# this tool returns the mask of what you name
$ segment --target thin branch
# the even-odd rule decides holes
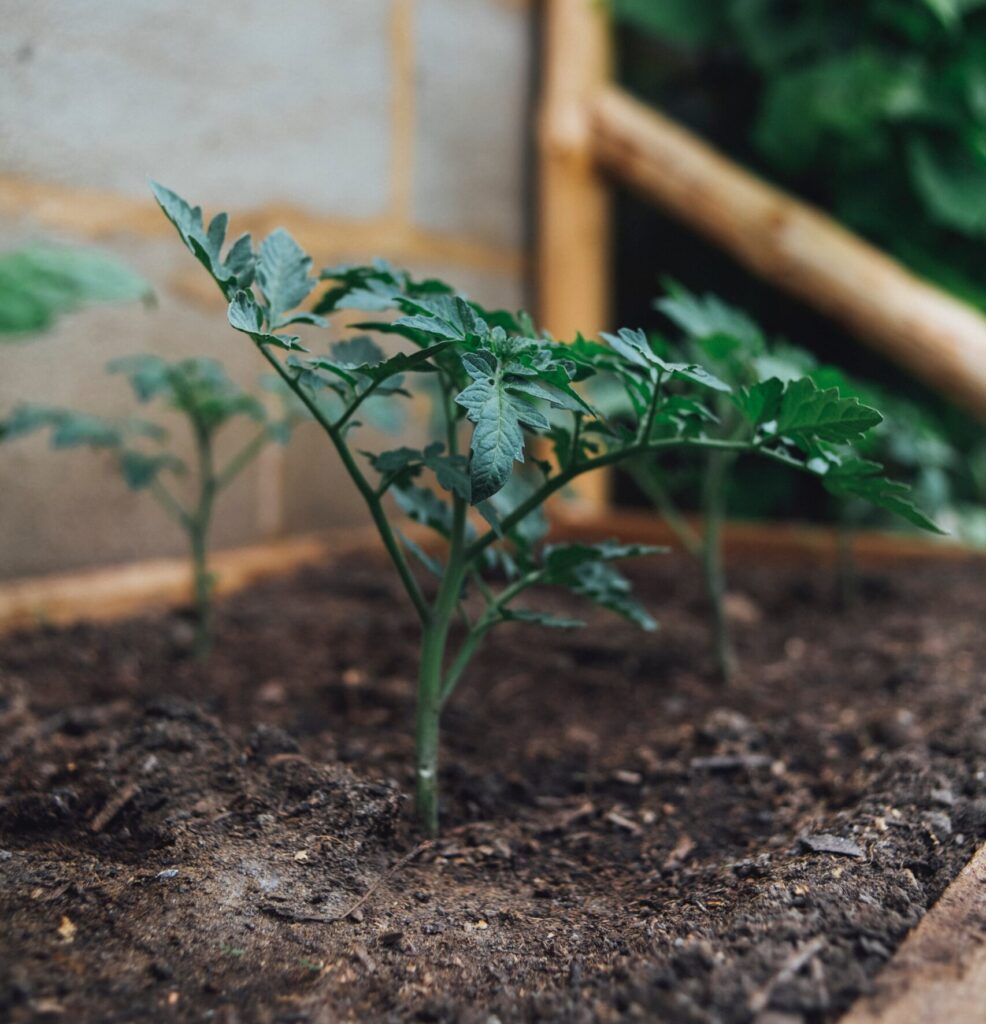
[[[574,470],[565,470],[548,480],[501,521],[501,530],[504,534],[543,503],[550,496],[584,473],[615,464],[632,457],[651,454],[675,447],[691,447],[710,450],[747,451],[753,447],[752,443],[700,438],[671,438],[645,444],[637,444],[624,448],[617,448],[582,462]],[[466,551],[466,559],[473,560],[497,539],[497,533],[490,529],[471,544]],[[790,465],[793,461],[788,457],[782,457],[770,449],[760,448],[761,453]]]
[[[368,388],[356,397],[354,401],[333,424],[333,430],[340,434],[343,429],[363,402],[373,395],[380,385],[390,378],[382,378],[378,380],[374,380]]]
[[[356,463],[343,438],[337,434],[331,422],[320,407],[304,390],[265,345],[257,344],[260,352],[280,377],[299,398],[330,438],[344,466],[364,500],[368,508],[386,549],[400,577],[406,591],[422,623],[428,623],[430,616],[429,609],[392,529],[385,516],[380,499]]]
[[[185,529],[189,528],[191,518],[186,510],[159,479],[155,479],[150,485],[149,490],[170,517]]]
[[[628,464],[627,469],[636,484],[657,508],[661,516],[688,554],[695,558],[700,558],[702,551],[702,538],[682,514],[654,473],[647,468],[639,469],[635,459]]]
[[[215,476],[216,489],[222,490],[232,482],[253,460],[259,453],[270,438],[269,426],[265,425],[263,429],[234,456],[230,459],[226,466]]]
[[[581,438],[583,414],[573,411],[573,415],[574,423],[571,442],[571,449],[566,468],[573,471],[579,462],[579,447]]]

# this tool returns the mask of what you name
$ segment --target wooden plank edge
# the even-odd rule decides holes
[[[835,530],[828,527],[783,522],[731,521],[724,526],[723,537],[726,557],[735,562],[769,562],[775,564],[813,565],[834,565],[838,552],[839,539]],[[947,539],[934,539],[910,534],[870,531],[860,531],[853,538],[853,555],[858,564],[871,566],[901,563],[986,561],[986,549],[975,549]],[[575,514],[561,509],[554,511],[553,520],[557,532],[568,539],[589,541],[612,537],[622,541],[666,545],[678,550],[680,546],[673,532],[656,513],[645,511],[625,511],[598,516]],[[689,518],[693,525],[700,528],[700,519]]]
[[[986,848],[984,844],[907,937],[892,958],[876,978],[873,991],[862,997],[841,1020],[839,1024],[981,1024],[986,1018]]]
[[[179,606],[191,602],[191,580],[187,559],[175,557],[0,583],[0,634],[44,624],[66,625],[81,621],[110,621],[153,609]],[[297,536],[215,553],[212,560],[217,595],[231,594],[265,578],[281,575],[349,553],[380,551],[380,542],[373,527],[357,527]],[[838,540],[832,529],[784,523],[731,522],[723,529],[726,554],[731,561],[803,565],[834,565]],[[654,513],[629,511],[587,515],[557,509],[552,513],[553,532],[557,539],[591,541],[609,538],[677,547],[674,535]],[[854,555],[860,566],[924,562],[986,562],[986,551],[909,535],[860,532],[854,540]],[[428,548],[435,546],[422,528],[408,524],[405,531]]]

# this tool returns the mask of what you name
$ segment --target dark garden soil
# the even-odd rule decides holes
[[[920,566],[869,575],[852,613],[833,607],[829,575],[761,567],[735,571],[733,607],[743,671],[731,690],[716,685],[693,566],[667,557],[636,573],[644,600],[663,621],[653,636],[585,607],[586,631],[560,634],[514,625],[495,635],[445,716],[443,837],[421,849],[407,801],[416,628],[387,571],[372,560],[350,560],[258,587],[220,605],[218,649],[205,666],[187,659],[188,625],[179,616],[20,634],[0,641],[0,1017],[12,1021],[503,1021],[828,1022],[839,1017],[986,836],[986,583],[980,567]],[[573,601],[546,593],[540,606],[572,611]]]

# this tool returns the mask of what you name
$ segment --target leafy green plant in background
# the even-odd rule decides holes
[[[219,363],[208,359],[185,359],[173,363],[153,355],[138,355],[111,361],[107,370],[127,376],[139,402],[161,401],[166,409],[184,417],[194,439],[194,498],[187,503],[177,498],[168,479],[190,475],[186,462],[167,447],[169,432],[157,423],[135,418],[116,419],[36,404],[25,404],[15,408],[4,425],[7,440],[48,428],[54,449],[86,447],[112,452],[122,478],[132,490],[149,492],[186,534],[191,550],[196,615],[195,652],[204,656],[211,644],[211,593],[214,581],[208,566],[209,538],[217,499],[270,442],[286,443],[295,424],[308,416],[286,393],[283,414],[273,418],[257,398],[245,392],[230,380]],[[223,465],[217,464],[216,443],[219,433],[236,419],[252,420],[256,426],[255,435]]]
[[[819,366],[809,352],[786,343],[769,343],[758,326],[744,313],[711,295],[698,296],[671,282],[666,296],[656,300],[655,307],[682,332],[684,355],[730,385],[730,391],[716,395],[703,430],[709,435],[734,441],[750,438],[756,428],[745,405],[765,403],[762,412],[776,433],[797,435],[799,414],[786,415],[782,394],[813,395],[812,401],[857,402],[847,413],[800,444],[808,458],[805,468],[817,474],[841,512],[837,519],[844,524],[840,578],[844,587],[852,577],[849,540],[851,527],[869,509],[888,511],[922,529],[937,531],[936,525],[913,503],[908,485],[882,477],[880,457],[905,470],[932,508],[941,509],[947,488],[947,469],[956,454],[915,408],[853,382],[834,367]],[[652,501],[686,551],[700,561],[711,610],[715,652],[722,677],[731,679],[736,663],[725,606],[726,582],[723,565],[721,528],[740,450],[710,450],[702,466],[700,493],[701,529],[697,528],[681,513],[682,503],[673,480],[653,458],[636,458],[623,465],[644,494]],[[874,404],[894,410],[892,419],[873,414]],[[656,338],[651,341],[669,357],[670,343]],[[748,486],[758,486],[755,473],[747,476]]]
[[[148,284],[137,274],[101,253],[94,251],[34,243],[0,255],[0,343],[26,340],[51,328],[60,315],[90,305],[138,300],[152,301],[153,294]],[[7,422],[0,416],[0,443],[8,436]]]
[[[130,269],[98,251],[37,243],[33,243],[0,255],[0,341],[15,341],[51,329],[59,316],[91,305],[152,299],[152,293],[146,282]]]
[[[623,330],[598,342],[581,339],[565,346],[538,332],[527,315],[485,311],[437,281],[417,281],[381,262],[367,267],[334,267],[312,276],[312,261],[283,229],[275,231],[254,250],[249,235],[241,236],[225,252],[226,214],[204,223],[201,211],[161,185],[153,188],[162,210],[227,299],[229,324],[247,337],[322,428],[366,506],[421,625],[417,688],[415,773],[418,816],[427,832],[437,831],[439,726],[443,709],[489,631],[503,622],[524,621],[566,629],[579,623],[515,602],[537,585],[559,585],[652,629],[654,620],[636,603],[613,561],[653,551],[633,544],[545,544],[544,503],[584,472],[671,450],[733,453],[750,452],[820,476],[833,486],[862,491],[879,504],[899,500],[891,483],[879,486],[869,463],[845,457],[831,442],[850,444],[881,419],[879,413],[803,379],[786,384],[773,379],[737,390],[699,365],[662,359],[641,331]],[[372,396],[400,400],[429,380],[441,436],[422,448],[403,447],[381,452],[363,452],[355,442],[359,411]],[[325,316],[346,308],[392,314],[354,328],[397,336],[411,347],[389,356],[366,334],[331,343],[326,354],[310,354],[295,328],[328,326]],[[608,376],[623,390],[631,414],[620,422],[604,418],[573,385]],[[743,437],[715,437],[708,430],[718,395],[729,395],[748,427]],[[401,533],[388,497],[409,517],[438,535],[441,555]],[[549,438],[552,458],[528,457],[529,436]],[[409,560],[416,559],[434,582],[422,586]],[[335,395],[333,411],[321,398]]]
[[[661,53],[628,50],[623,73],[652,101],[698,117],[699,126],[739,148],[739,155],[831,210],[836,216],[944,287],[986,308],[980,256],[986,233],[986,2],[982,0],[858,0],[852,4],[815,0],[794,4],[781,0],[608,0],[618,20],[665,45]],[[717,123],[714,111],[728,108],[730,123]]]

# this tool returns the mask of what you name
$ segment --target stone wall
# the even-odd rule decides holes
[[[262,371],[256,353],[225,328],[222,304],[148,196],[147,178],[158,179],[211,211],[228,208],[234,228],[263,233],[283,223],[322,264],[382,256],[421,273],[444,275],[485,304],[515,307],[525,304],[526,180],[531,71],[530,10],[524,0],[283,0],[277,5],[250,0],[0,0],[4,31],[0,36],[0,250],[34,238],[101,246],[132,264],[154,284],[158,306],[100,309],[68,317],[44,339],[0,347],[0,411],[25,398],[117,415],[131,408],[127,384],[102,372],[108,359],[127,353],[202,354],[220,358],[239,381],[249,385]],[[92,453],[51,453],[39,437],[0,447],[0,579],[178,552],[183,540],[148,496],[128,492],[108,461]],[[220,547],[274,535],[363,521],[362,509],[315,429],[305,428],[287,450],[273,449],[226,494],[217,514],[216,539]]]

